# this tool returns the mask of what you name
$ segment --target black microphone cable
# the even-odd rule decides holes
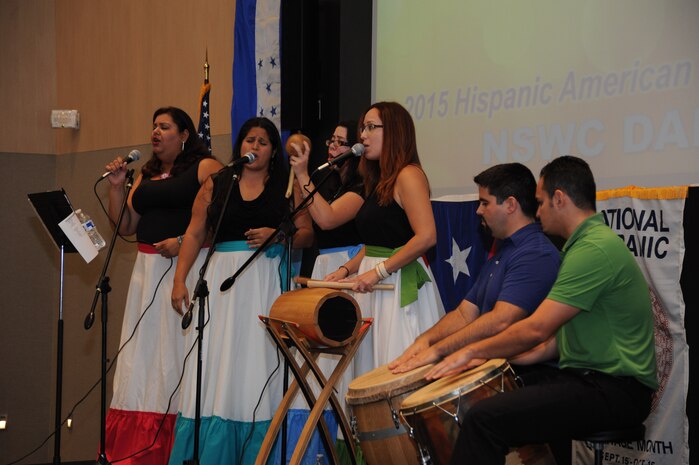
[[[174,396],[180,388],[184,377],[187,361],[190,356],[197,345],[197,341],[195,340],[184,358],[181,373],[177,384],[169,397],[167,406],[157,429],[155,435],[151,444],[127,456],[110,461],[112,464],[129,459],[146,451],[153,447],[156,443],[165,421],[167,418]],[[207,317],[204,324],[204,328],[207,326],[210,319],[210,315],[209,302],[207,297],[206,301],[207,313]]]
[[[277,364],[268,377],[261,391],[254,409],[252,417],[252,423],[248,434],[243,443],[237,464],[243,463],[243,459],[245,451],[251,439],[253,434],[256,421],[256,414],[259,407],[263,398],[265,392],[274,375],[280,369],[281,363],[279,352],[279,348],[276,351],[277,360]],[[285,463],[284,459],[281,463]]]
[[[144,316],[154,303],[159,288],[167,274],[173,266],[174,260],[170,257],[170,265],[159,279],[150,301],[137,321],[128,339],[120,347],[107,368],[105,375],[110,372],[117,360],[119,355],[123,349],[131,340],[134,336],[137,329]],[[72,417],[77,407],[81,405],[102,381],[101,375],[98,379],[87,391],[73,406],[66,417],[61,423],[59,427],[61,429],[68,419]],[[5,465],[13,465],[18,463],[35,453],[49,441],[56,433],[58,429],[54,429],[37,447],[18,459],[8,463]]]
[[[109,215],[108,211],[105,206],[97,191],[97,187],[102,178],[100,178],[93,186],[93,192],[98,201],[101,209],[108,219],[112,227],[116,228],[116,224]],[[120,234],[118,230],[115,229],[115,233],[117,234],[119,238],[127,243],[138,243],[138,241],[136,240],[129,239]]]

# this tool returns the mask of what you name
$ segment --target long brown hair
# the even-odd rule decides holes
[[[359,168],[364,180],[365,196],[369,197],[375,191],[379,205],[385,206],[391,203],[397,176],[403,168],[411,164],[421,167],[416,144],[415,126],[409,112],[401,105],[395,102],[377,102],[370,106],[361,118],[362,125],[367,112],[374,108],[378,110],[383,126],[383,143],[381,149],[381,155],[378,160],[369,160],[362,156]]]

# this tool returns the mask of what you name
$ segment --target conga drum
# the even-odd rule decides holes
[[[424,366],[403,374],[392,374],[385,365],[354,379],[350,384],[346,398],[351,414],[351,422],[365,459],[369,465],[419,465],[419,453],[415,442],[411,440],[398,417],[401,401],[415,391],[429,383],[423,376],[433,365]]]
[[[400,409],[401,420],[407,425],[410,432],[419,445],[429,453],[433,465],[448,465],[459,433],[461,419],[470,407],[481,400],[518,388],[513,371],[504,359],[492,359],[478,367],[456,375],[440,379],[414,392],[403,400]],[[527,445],[513,450],[507,457],[507,465],[521,464],[526,465],[555,465],[556,463],[547,445]]]

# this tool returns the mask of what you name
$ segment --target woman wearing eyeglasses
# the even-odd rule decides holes
[[[319,253],[315,260],[311,279],[321,279],[344,264],[358,253],[361,248],[360,239],[353,218],[363,202],[363,187],[361,177],[358,172],[360,157],[353,157],[329,169],[320,171],[311,178],[308,172],[308,162],[311,149],[307,146],[301,147],[292,143],[294,150],[290,151],[290,162],[302,191],[302,195],[307,196],[318,186],[318,193],[310,200],[308,209],[313,220],[314,234]],[[357,141],[357,121],[340,121],[333,133],[326,141],[328,162],[349,150]],[[295,443],[308,417],[309,411],[305,400],[298,395],[288,415],[289,443]],[[350,365],[335,387],[338,393],[337,397],[343,405],[348,384],[354,377],[354,370]],[[331,374],[340,356],[323,354],[319,357],[318,364],[328,378]],[[319,437],[315,436],[304,457],[313,460],[317,454],[328,455],[322,448]],[[325,417],[327,424],[332,425],[336,421],[333,415],[326,412]],[[331,427],[331,434],[335,440],[336,429]]]
[[[355,156],[329,169],[318,172],[311,178],[308,173],[309,148],[291,144],[296,149],[291,158],[291,165],[302,189],[302,195],[307,196],[317,185],[319,194],[309,201],[308,209],[313,219],[314,234],[320,255],[316,258],[312,274],[312,279],[321,279],[358,253],[360,240],[353,218],[352,211],[356,212],[363,201],[362,196],[363,188],[360,176],[357,171],[360,159]],[[357,121],[343,121],[338,124],[333,133],[326,141],[328,162],[346,152],[357,140],[356,133]],[[334,212],[349,211],[347,215],[339,215]]]
[[[356,256],[325,277],[329,281],[347,280],[354,283],[355,296],[363,315],[374,317],[372,337],[365,339],[355,359],[355,374],[359,375],[368,370],[388,363],[400,354],[416,337],[435,323],[444,313],[432,275],[422,257],[424,253],[436,243],[436,229],[429,196],[429,183],[420,163],[417,151],[414,124],[407,110],[396,102],[377,102],[363,115],[359,138],[366,149],[358,167],[364,183],[362,197],[345,195],[328,206],[314,199],[317,211],[310,213],[317,222],[321,213],[324,220],[340,221],[354,219],[362,242],[366,244]],[[373,291],[373,286],[379,282],[395,285],[394,291]]]

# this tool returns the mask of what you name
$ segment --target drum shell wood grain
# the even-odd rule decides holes
[[[356,337],[361,327],[362,321],[361,312],[354,298],[348,294],[338,290],[323,288],[307,288],[287,292],[283,294],[275,301],[270,310],[271,324],[279,329],[281,321],[295,323],[290,325],[298,336],[306,339],[311,346],[318,347],[341,347],[347,344]]]
[[[393,375],[385,365],[356,378],[350,383],[346,399],[354,419],[362,452],[369,465],[419,465],[417,445],[408,435],[398,418],[399,407],[403,399],[429,382],[423,378],[431,366],[425,366],[402,375]]]
[[[430,455],[432,465],[449,465],[459,432],[459,424],[470,407],[483,400],[503,392],[511,391],[518,388],[513,371],[504,359],[493,359],[480,366],[462,373],[441,379],[414,392],[403,400],[400,411],[401,420],[411,429],[415,439]],[[506,465],[557,465],[547,445],[528,445],[511,450],[506,459]]]

